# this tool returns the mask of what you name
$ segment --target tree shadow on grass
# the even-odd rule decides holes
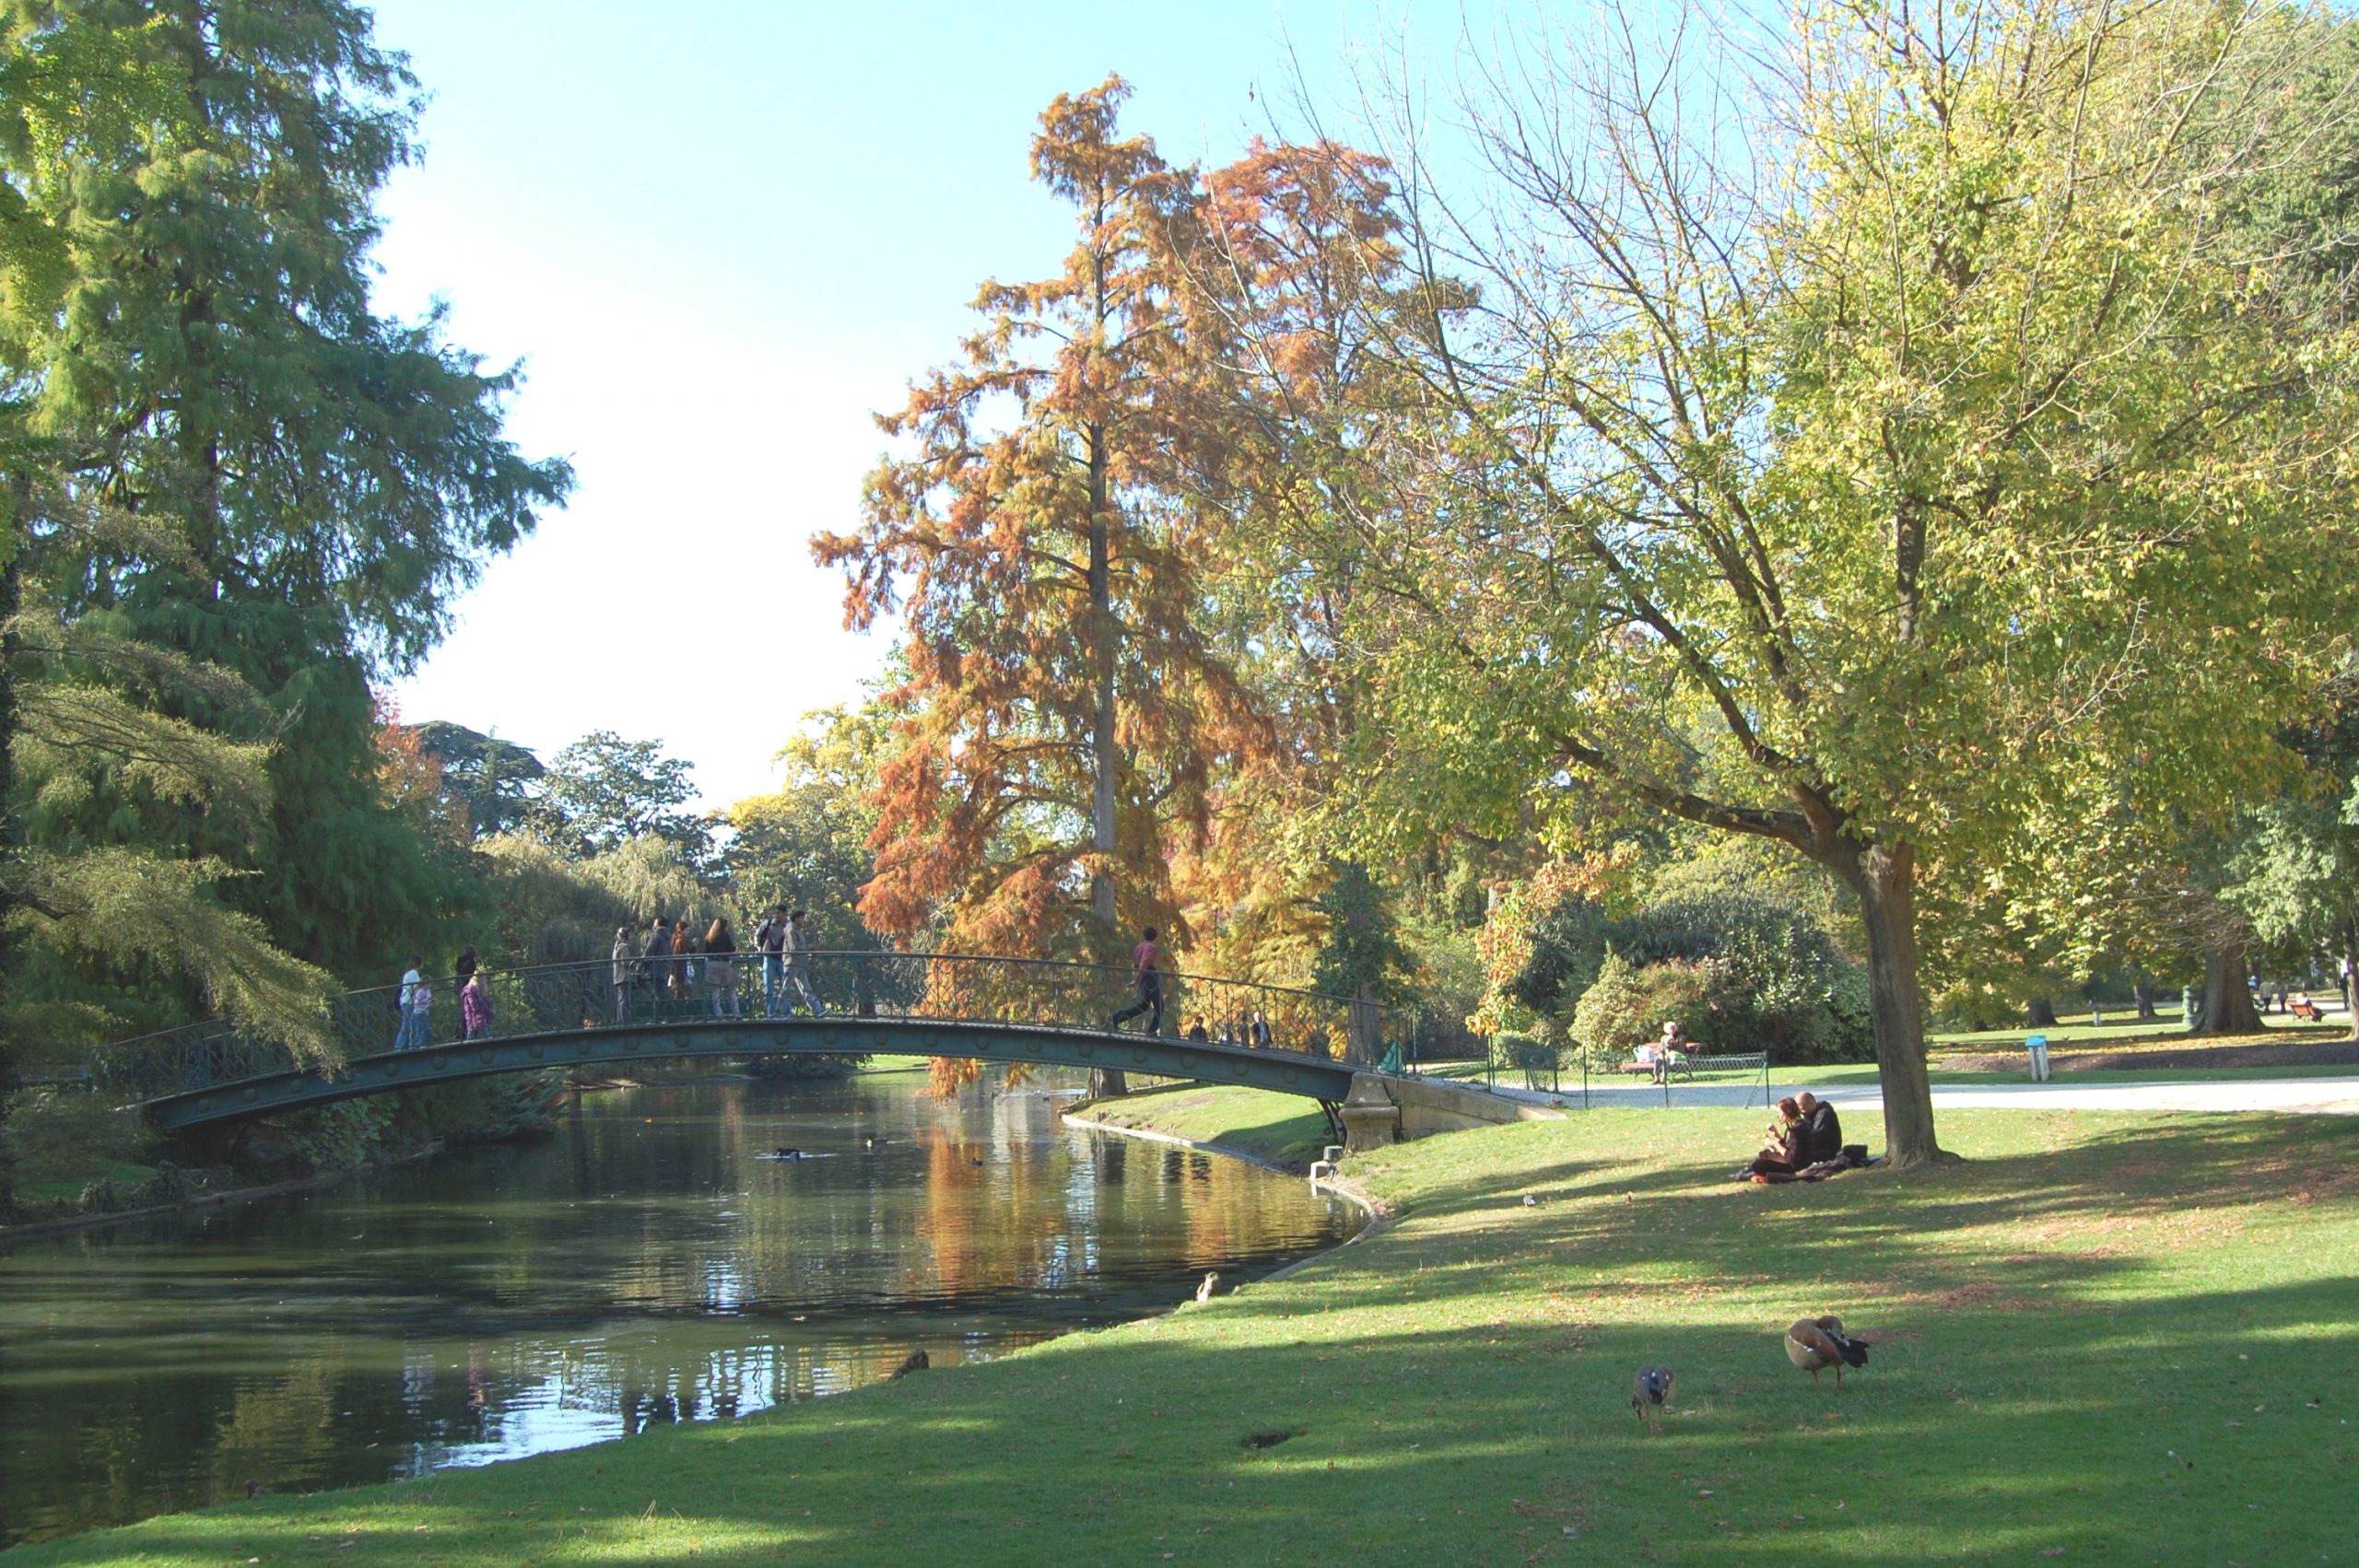
[[[2288,1560],[2334,1523],[2243,1508],[2248,1498],[2317,1496],[2348,1474],[2350,1440],[2305,1440],[2329,1426],[2297,1365],[2347,1364],[2359,1345],[2350,1293],[2335,1281],[2187,1296],[2168,1315],[2124,1326],[2095,1314],[2043,1325],[2034,1354],[2012,1314],[1961,1310],[1944,1338],[1887,1346],[1838,1395],[1786,1366],[1774,1328],[1654,1320],[1598,1324],[1562,1345],[1524,1344],[1489,1326],[1427,1325],[1279,1343],[1241,1339],[1218,1307],[1198,1316],[1191,1331],[1078,1337],[1014,1362],[912,1380],[730,1426],[686,1428],[487,1471],[448,1473],[400,1487],[235,1506],[29,1553],[25,1564],[118,1562],[135,1550],[170,1561],[577,1561],[902,1562],[953,1553],[960,1562],[1356,1561],[1656,1560],[1886,1562],[1969,1549],[1995,1557],[2158,1555],[2173,1561]],[[1645,1362],[1673,1365],[1680,1386],[1659,1436],[1627,1410],[1629,1369]],[[2255,1359],[2224,1373],[2217,1323],[2242,1323]],[[2347,1371],[2319,1386],[2337,1403],[2353,1394]],[[1280,1432],[1285,1441],[1254,1450],[1243,1439]]]
[[[1423,1193],[1394,1232],[1295,1277],[1169,1318],[726,1425],[709,1425],[393,1489],[243,1505],[32,1552],[25,1564],[114,1562],[139,1550],[170,1560],[534,1562],[620,1556],[657,1562],[886,1563],[953,1553],[962,1562],[1591,1561],[1885,1562],[1952,1555],[2260,1562],[2342,1554],[2341,1496],[2359,1452],[2359,1296],[2349,1288],[2359,1209],[2348,1175],[2353,1129],[2271,1121],[2104,1129],[2073,1145],[1920,1177],[1870,1173],[1813,1188],[1716,1187],[1717,1164],[1561,1160],[1472,1173],[1468,1194]],[[1832,1309],[1877,1346],[1839,1394],[1787,1364],[1782,1326]],[[2313,1246],[2248,1257],[2232,1227],[2190,1221],[2194,1201],[2211,1217],[2317,1220]],[[1667,1363],[1680,1380],[1661,1435],[1649,1433],[1625,1403],[1633,1368]],[[1497,1198],[1528,1186],[1553,1195],[1535,1210]]]

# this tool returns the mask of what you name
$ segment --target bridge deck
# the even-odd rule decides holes
[[[651,1021],[453,1042],[358,1057],[332,1076],[297,1071],[264,1073],[157,1096],[144,1105],[156,1126],[176,1129],[472,1077],[601,1063],[784,1055],[900,1053],[1111,1070],[1245,1085],[1333,1103],[1346,1098],[1355,1069],[1348,1063],[1299,1052],[1052,1025],[874,1017]]]

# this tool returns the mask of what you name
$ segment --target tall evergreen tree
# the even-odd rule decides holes
[[[34,846],[70,857],[123,847],[195,868],[279,945],[351,974],[370,973],[450,912],[454,890],[379,788],[371,680],[411,665],[447,627],[452,598],[570,486],[564,462],[526,461],[502,433],[503,407],[518,379],[447,343],[440,311],[416,322],[379,316],[368,299],[377,192],[412,152],[417,88],[403,58],[374,44],[366,10],[333,0],[0,0],[0,381],[12,442],[36,455],[47,509],[18,508],[14,564],[40,590],[44,624],[218,670],[258,701],[223,701],[219,684],[178,679],[154,661],[85,660],[78,678],[155,719],[265,749],[266,809],[258,824],[152,788],[128,756],[82,752],[83,787],[41,802],[29,825]],[[90,532],[67,523],[96,514],[132,525]]]

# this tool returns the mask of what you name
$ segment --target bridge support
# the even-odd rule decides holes
[[[1557,1108],[1491,1094],[1458,1084],[1419,1078],[1361,1072],[1353,1076],[1350,1091],[1341,1108],[1349,1152],[1357,1153],[1443,1132],[1529,1120],[1563,1119],[1564,1113]]]
[[[1381,1076],[1370,1073],[1355,1074],[1348,1095],[1340,1109],[1346,1131],[1346,1148],[1353,1153],[1391,1145],[1401,1140],[1401,1109]]]

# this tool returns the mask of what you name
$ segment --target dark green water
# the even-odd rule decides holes
[[[283,1492],[373,1481],[626,1436],[662,1422],[728,1418],[876,1381],[921,1346],[937,1369],[1078,1328],[1168,1310],[1214,1268],[1233,1283],[1341,1240],[1350,1217],[1295,1182],[1234,1162],[1062,1128],[1056,1098],[1038,1088],[942,1105],[916,1094],[921,1076],[898,1073],[794,1088],[720,1084],[593,1095],[543,1144],[466,1153],[313,1193],[33,1244],[0,1255],[0,1546],[244,1495],[249,1480]],[[785,1162],[759,1157],[783,1144],[826,1156]]]

